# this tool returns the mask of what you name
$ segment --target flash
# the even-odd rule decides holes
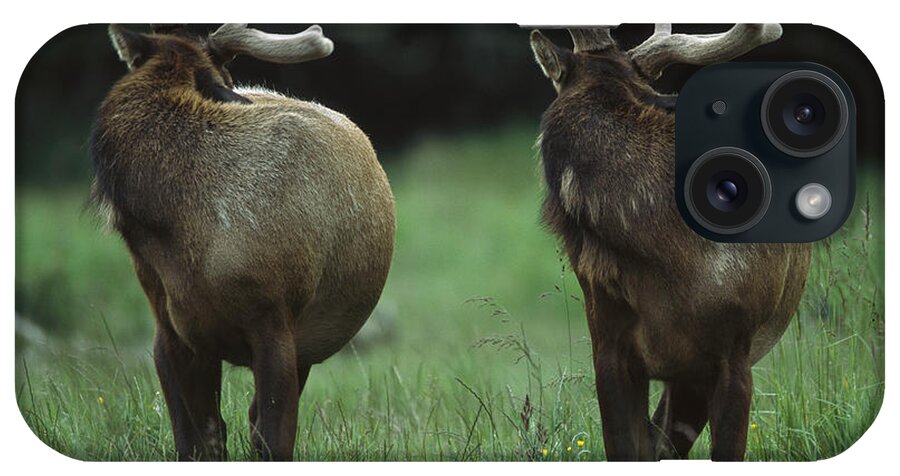
[[[825,186],[817,183],[811,183],[800,188],[795,197],[795,205],[799,213],[804,217],[811,220],[816,220],[827,214],[831,207],[832,199],[830,192]]]

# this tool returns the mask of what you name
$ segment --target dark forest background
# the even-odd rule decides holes
[[[240,56],[229,67],[238,84],[259,84],[305,99],[313,99],[346,114],[368,133],[380,153],[402,147],[421,134],[439,134],[482,129],[519,119],[535,121],[556,95],[533,60],[528,41],[529,29],[511,25],[321,25],[335,44],[335,51],[329,58],[296,65],[271,64]],[[18,184],[52,184],[85,180],[91,175],[85,145],[96,108],[112,84],[127,72],[108,41],[105,24],[73,26],[48,41],[34,56],[23,73],[16,97],[16,179]],[[867,85],[878,84],[873,68],[849,40],[811,25],[787,25],[782,39],[742,56],[741,61],[817,61],[836,70],[849,83],[861,106],[858,138],[861,158],[880,157],[883,144],[883,92]],[[613,32],[624,48],[636,45],[652,33],[651,25],[622,25]],[[697,68],[673,65],[657,83],[658,90],[671,93]],[[254,24],[255,28],[271,32],[294,33],[308,25]],[[675,32],[722,32],[731,25],[676,26]],[[545,30],[558,45],[570,47],[571,43],[565,30]],[[212,32],[218,25],[192,25],[196,33]],[[146,25],[132,25],[133,29],[147,31]]]

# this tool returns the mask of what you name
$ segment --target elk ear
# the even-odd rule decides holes
[[[130,71],[139,66],[151,55],[153,48],[153,41],[146,35],[128,30],[119,25],[111,24],[109,27],[108,32],[113,45],[117,52],[120,59],[125,62]]]
[[[530,37],[530,44],[537,62],[546,76],[551,80],[558,91],[560,84],[566,75],[569,57],[569,52],[556,46],[544,35],[538,30],[532,30]]]

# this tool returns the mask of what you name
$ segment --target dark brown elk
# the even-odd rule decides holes
[[[728,60],[781,36],[779,25],[737,25],[724,34],[696,36],[671,33],[671,25],[657,25],[654,35],[630,51],[620,50],[607,28],[570,30],[575,50],[557,47],[538,31],[531,32],[531,46],[539,64],[559,93],[542,117],[540,147],[546,184],[543,221],[559,236],[582,289],[593,348],[594,367],[606,455],[609,460],[649,460],[686,456],[708,421],[710,425],[713,460],[741,460],[745,453],[752,386],[751,367],[779,340],[798,305],[810,266],[810,245],[795,244],[723,244],[701,238],[682,221],[674,196],[674,97],[658,94],[650,85],[668,65],[676,63],[705,64]],[[648,386],[651,379],[664,381],[664,392],[652,418],[648,414]]]
[[[226,459],[226,427],[219,411],[222,361],[252,369],[256,392],[249,410],[251,440],[262,459],[290,459],[293,454],[300,396],[312,365],[337,352],[365,322],[380,297],[392,257],[395,219],[391,189],[367,137],[346,117],[319,104],[297,100],[258,88],[235,89],[225,65],[238,53],[277,63],[297,63],[327,56],[334,48],[317,25],[295,35],[274,35],[228,23],[207,37],[195,38],[182,29],[167,26],[166,33],[143,34],[110,25],[110,38],[130,72],[114,85],[100,108],[91,141],[95,178],[93,196],[109,210],[111,224],[128,245],[137,275],[156,317],[154,359],[169,411],[179,459]]]

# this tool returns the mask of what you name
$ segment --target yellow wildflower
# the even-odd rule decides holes
[[[752,423],[750,427],[754,430],[757,429],[757,425],[756,423]]]
[[[585,445],[585,441],[581,440],[577,440],[577,446],[582,447]]]
[[[105,400],[103,396],[101,395],[99,395],[97,401],[98,399],[98,404],[103,405],[105,404]]]
[[[548,455],[548,451],[545,447],[543,450],[542,448],[542,452],[543,456],[547,456]]]

